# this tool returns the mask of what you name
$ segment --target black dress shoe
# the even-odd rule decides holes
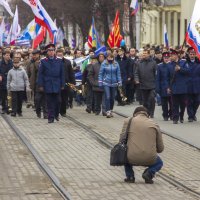
[[[55,117],[56,121],[59,121],[59,117]]]
[[[193,120],[194,119],[190,118],[189,117],[188,122],[193,122]]]
[[[91,113],[91,110],[88,108],[86,108],[86,112]]]
[[[153,179],[154,176],[146,169],[142,175],[142,177],[145,181],[146,184],[153,184],[154,183],[152,179]]]
[[[99,112],[95,112],[95,115],[99,115],[101,113]]]
[[[178,121],[173,121],[173,124],[178,124]]]
[[[182,119],[180,119],[180,123],[183,123],[185,121]]]
[[[18,113],[18,116],[21,117],[23,116],[22,113]]]
[[[40,118],[41,118],[41,113],[37,113],[37,117]]]
[[[197,121],[197,117],[196,116],[192,119],[195,121]]]
[[[135,183],[135,177],[128,177],[124,179],[124,182],[129,183]]]
[[[16,117],[16,113],[11,113],[12,118],[13,117]]]
[[[62,117],[67,117],[67,115],[65,114],[61,114]]]
[[[168,121],[168,118],[166,117],[165,116],[164,121]]]
[[[54,123],[54,119],[48,119],[48,123]]]

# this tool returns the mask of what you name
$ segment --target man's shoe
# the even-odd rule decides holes
[[[23,116],[22,113],[18,113],[18,116],[21,117]]]
[[[91,110],[88,108],[86,108],[86,112],[91,113]]]
[[[95,116],[96,114],[97,116],[101,113],[99,112],[95,112]]]
[[[188,122],[193,122],[193,120],[194,119],[190,118],[189,117]]]
[[[113,117],[111,116],[111,112],[109,110],[106,114],[107,119],[108,118],[109,118]]]
[[[67,117],[67,115],[65,114],[61,114],[62,117]]]
[[[16,117],[16,113],[11,113],[12,118],[13,117]]]
[[[40,118],[41,118],[41,113],[37,113],[37,117]]]
[[[107,116],[106,112],[102,112],[103,117],[104,116]]]
[[[192,119],[195,121],[197,121],[197,117],[196,116]]]
[[[48,119],[48,123],[54,123],[54,119]]]
[[[164,121],[168,121],[168,118],[166,117],[165,116]]]
[[[124,182],[129,183],[135,183],[135,177],[128,177],[124,179]]]
[[[153,184],[154,183],[152,179],[153,179],[153,175],[146,169],[142,175],[142,177],[145,181],[146,184]]]
[[[174,120],[176,121],[173,121],[173,124],[178,124],[178,121]]]
[[[55,117],[56,121],[59,121],[59,117]]]
[[[180,119],[180,123],[183,123],[185,121],[182,119]]]

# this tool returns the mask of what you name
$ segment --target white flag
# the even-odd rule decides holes
[[[18,29],[21,29],[18,22],[18,9],[16,5],[16,7],[15,13],[14,17],[11,31],[10,42],[11,45],[15,44],[15,42],[17,38],[19,35],[20,30]]]
[[[7,1],[8,0],[0,0],[0,5],[2,5],[12,17],[14,16],[13,12],[12,12],[10,7]]]
[[[5,24],[4,19],[3,17],[0,27],[0,46],[3,46],[4,34],[4,33],[6,29],[5,28]]]

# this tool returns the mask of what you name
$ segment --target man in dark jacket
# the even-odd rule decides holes
[[[43,111],[43,115],[44,119],[47,119],[48,117],[46,104],[46,100],[44,90],[43,92],[39,91],[38,84],[37,86],[38,73],[40,61],[40,51],[36,49],[32,51],[32,58],[28,64],[27,63],[27,68],[26,68],[30,83],[30,87],[32,91],[32,98],[34,98],[34,102],[37,116],[39,118],[41,118],[41,111]]]
[[[6,51],[4,52],[3,53],[3,58],[0,64],[0,97],[2,105],[2,114],[5,114],[3,113],[8,112],[7,97],[8,93],[7,95],[7,86],[6,88],[7,82],[7,76],[10,69],[12,69],[13,65],[13,64],[10,58],[10,51]]]
[[[67,107],[71,106],[72,108],[72,101],[69,102],[69,98],[71,93],[71,90],[69,86],[65,84],[70,83],[75,85],[75,76],[70,60],[64,58],[64,51],[62,49],[58,49],[56,52],[57,57],[61,58],[63,62],[64,66],[65,85],[64,91],[63,89],[61,92],[61,103],[60,112],[61,116],[66,117],[66,111]]]
[[[47,57],[41,60],[38,77],[38,86],[40,91],[44,91],[46,95],[47,106],[48,110],[48,123],[53,123],[55,118],[58,122],[59,120],[60,99],[60,94],[62,89],[63,90],[65,85],[64,74],[64,67],[62,59],[56,57],[55,54],[55,46],[54,44],[50,44],[46,46],[47,53]]]
[[[117,61],[120,67],[121,76],[122,80],[122,87],[123,95],[125,95],[129,93],[130,86],[131,80],[132,76],[131,78],[130,69],[130,62],[128,58],[126,57],[125,53],[126,49],[122,48],[121,47],[118,51]],[[117,97],[118,105],[124,105],[125,102],[122,101],[122,98],[120,93],[118,89],[117,93]]]
[[[99,87],[98,78],[101,65],[101,64],[105,59],[105,57],[103,53],[100,53],[98,57],[98,62],[92,65],[91,68],[91,69],[88,74],[89,83],[91,84],[93,92],[94,98],[94,110],[96,115],[99,115],[101,111],[101,107],[103,98],[103,88],[101,88]]]
[[[171,50],[171,61],[172,59],[170,70],[170,83],[171,81],[170,87],[172,88],[170,88],[172,96],[172,100],[173,110],[172,108],[173,114],[173,123],[175,124],[179,123],[178,122],[179,119],[182,124],[184,120],[184,114],[187,102],[187,98],[188,88],[187,84],[188,84],[189,71],[189,67],[185,60],[183,60],[179,59],[178,52],[175,50]]]
[[[196,57],[196,53],[194,49],[191,46],[188,50],[188,54],[189,58],[188,57],[187,62],[189,66],[189,70],[188,89],[188,102],[187,106],[188,120],[190,122],[197,121],[196,115],[200,102],[200,65],[199,61]]]
[[[170,53],[168,52],[164,52],[163,55],[163,63],[158,64],[157,70],[156,81],[156,92],[160,95],[161,99],[161,103],[163,112],[163,115],[164,121],[168,121],[168,119],[172,117],[172,107],[171,103],[170,86],[170,71],[169,69],[171,64],[170,61]]]
[[[143,59],[139,63],[135,73],[135,78],[136,84],[140,84],[140,90],[141,90],[143,106],[147,108],[150,116],[152,118],[154,117],[155,103],[155,90],[156,74],[156,70],[157,66],[155,61],[152,60],[152,58],[150,58],[150,54],[149,50],[144,50],[143,55]]]

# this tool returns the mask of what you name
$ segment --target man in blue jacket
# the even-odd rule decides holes
[[[189,47],[191,48],[188,48],[188,57],[187,62],[189,66],[190,72],[189,70],[188,88],[188,103],[187,107],[188,119],[189,122],[192,122],[197,120],[196,116],[197,110],[199,106],[200,100],[200,65],[199,61],[196,57],[196,53],[193,47]]]
[[[64,66],[62,60],[62,59],[56,57],[55,54],[55,46],[54,44],[50,44],[46,46],[47,55],[48,56],[43,59],[42,59],[39,67],[38,82],[38,86],[40,91],[44,91],[46,95],[47,106],[48,112],[48,123],[53,123],[55,118],[58,122],[59,120],[60,96],[61,90],[63,90],[65,85],[64,74]]]
[[[189,74],[189,67],[186,61],[187,60],[183,60],[179,59],[178,52],[175,50],[171,50],[171,61],[172,59],[170,70],[170,87],[172,96],[173,114],[173,123],[175,124],[179,123],[178,122],[179,119],[182,124],[184,120],[184,114],[187,102],[187,95],[188,91],[187,86]]]
[[[10,51],[5,51],[4,53],[3,51],[3,56],[2,60],[0,64],[0,96],[2,107],[2,114],[5,114],[3,113],[8,112],[7,97],[7,86],[6,88],[7,82],[7,76],[10,69],[12,69],[13,65],[12,61],[10,57]]]
[[[160,95],[161,99],[162,111],[163,109],[163,115],[164,121],[168,121],[168,119],[172,117],[171,114],[172,110],[171,109],[171,103],[170,86],[170,71],[169,69],[171,65],[170,60],[170,54],[169,52],[165,52],[162,54],[163,60],[163,62],[159,64],[158,65],[157,69],[156,82],[156,92]]]

